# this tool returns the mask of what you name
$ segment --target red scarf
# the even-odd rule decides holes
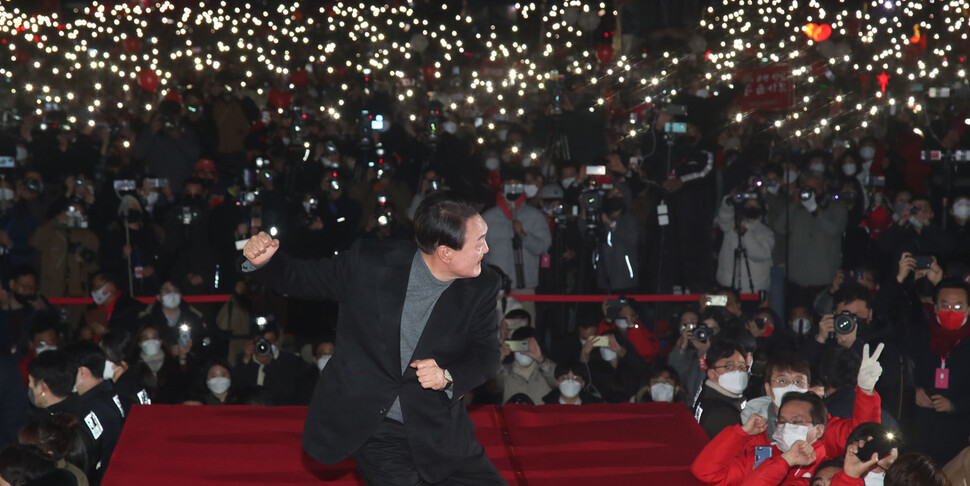
[[[515,219],[510,209],[509,209],[503,193],[496,194],[496,204],[503,212],[508,219],[511,220]],[[519,207],[526,202],[526,197],[524,193],[515,200],[514,206],[517,211]]]

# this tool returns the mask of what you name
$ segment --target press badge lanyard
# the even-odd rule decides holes
[[[941,357],[941,362],[940,367],[936,370],[935,379],[935,388],[940,389],[948,389],[949,375],[949,369],[946,368],[946,361],[952,351],[962,340],[963,339],[957,340],[947,353]]]

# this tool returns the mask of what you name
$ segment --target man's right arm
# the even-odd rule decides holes
[[[243,250],[243,258],[238,259],[237,266],[242,273],[250,273],[262,282],[285,294],[304,299],[320,299],[341,300],[344,295],[347,283],[351,281],[359,254],[359,247],[356,243],[349,251],[336,257],[314,260],[304,260],[296,259],[282,253],[277,253],[279,241],[271,238],[268,234],[261,232],[249,240]]]

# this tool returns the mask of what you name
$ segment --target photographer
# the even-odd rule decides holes
[[[30,238],[30,244],[39,252],[40,268],[40,293],[50,297],[83,296],[88,293],[87,285],[89,274],[97,268],[96,257],[100,242],[96,234],[88,228],[83,207],[76,203],[69,203],[52,219],[41,226]]]
[[[598,260],[595,264],[598,288],[609,293],[632,293],[638,289],[640,281],[639,250],[639,226],[636,218],[628,209],[620,189],[614,188],[609,191],[604,199],[598,215],[600,224],[597,229],[601,234],[597,240],[598,248]]]
[[[121,197],[121,202],[116,212],[116,220],[110,223],[100,246],[99,261],[102,269],[123,277],[122,287],[131,290],[134,295],[151,295],[156,293],[160,283],[159,271],[166,266],[163,260],[164,231],[160,227],[149,220],[137,198],[129,193]]]
[[[490,250],[485,256],[485,263],[496,265],[506,274],[512,278],[512,294],[534,294],[538,283],[540,257],[548,251],[552,242],[550,230],[545,217],[539,210],[527,204],[521,170],[508,167],[502,171],[503,192],[496,196],[496,205],[481,214],[488,226],[486,241]],[[535,303],[527,302],[522,305],[535,318]]]
[[[684,381],[687,396],[692,400],[705,379],[703,365],[705,357],[711,345],[711,338],[720,332],[730,318],[729,314],[721,308],[712,308],[702,313],[687,309],[680,314],[680,335],[668,358],[668,363],[675,368]]]
[[[723,198],[717,217],[717,223],[724,235],[718,258],[717,281],[720,285],[739,289],[743,292],[756,293],[769,290],[770,285],[770,273],[775,240],[774,234],[762,220],[765,213],[764,203],[756,191],[739,189]]]
[[[818,367],[827,353],[832,353],[844,348],[851,349],[859,356],[867,343],[872,350],[881,342],[886,347],[879,358],[883,371],[877,390],[883,398],[882,402],[894,416],[898,416],[900,408],[900,391],[902,377],[898,349],[892,336],[892,327],[874,319],[871,304],[872,297],[867,289],[857,284],[844,285],[835,297],[833,313],[821,317],[815,339],[807,342],[799,351],[813,367]]]
[[[211,235],[214,229],[210,223],[211,219],[209,206],[206,202],[206,193],[203,180],[193,177],[186,180],[181,196],[174,205],[169,206],[165,220],[166,250],[166,259],[172,262],[170,274],[174,284],[186,295],[195,295],[211,293],[215,284],[216,254],[211,245]],[[223,265],[221,269],[223,273],[222,278],[227,278],[226,273],[230,268]]]
[[[149,304],[139,315],[140,322],[150,322],[165,330],[163,338],[170,342],[177,342],[184,332],[193,343],[197,355],[204,349],[204,341],[208,334],[208,327],[205,322],[202,312],[183,300],[179,287],[171,281],[164,281],[161,286],[155,302]],[[187,332],[181,327],[187,325]]]
[[[9,354],[16,360],[22,360],[29,352],[32,329],[38,322],[56,322],[56,316],[52,317],[55,313],[43,297],[38,295],[38,275],[35,269],[27,265],[20,265],[12,269],[9,275],[8,290],[0,290],[0,329],[7,330],[6,335],[0,335],[0,354]]]
[[[180,120],[181,108],[178,102],[168,99],[161,101],[157,107],[150,115],[150,121],[146,129],[142,131],[135,144],[134,155],[136,159],[144,161],[146,172],[155,177],[168,179],[173,188],[182,188],[184,183],[192,174],[193,169],[200,156],[200,142],[197,134],[188,127],[182,125]]]
[[[878,241],[879,248],[892,257],[896,257],[905,252],[909,252],[915,255],[920,254],[935,254],[945,266],[946,260],[953,252],[954,246],[951,236],[938,225],[933,222],[934,214],[929,198],[921,196],[916,196],[901,210],[899,219],[884,232]]]
[[[792,194],[787,211],[774,212],[774,218],[767,223],[777,234],[786,233],[788,243],[788,282],[791,288],[789,293],[796,303],[810,300],[824,287],[830,284],[832,277],[841,264],[842,256],[842,236],[846,227],[848,215],[845,205],[829,197],[824,175],[814,171],[806,171],[801,174],[801,190]]]
[[[348,196],[346,189],[345,181],[341,179],[338,172],[328,172],[320,182],[317,195],[318,205],[316,212],[321,221],[325,244],[319,249],[320,255],[306,255],[307,258],[328,256],[348,249],[355,236],[361,217],[361,204]]]
[[[275,324],[269,323],[258,327],[251,340],[245,344],[241,358],[237,362],[233,371],[236,384],[243,388],[247,388],[254,392],[262,404],[270,406],[281,405],[305,405],[305,395],[302,391],[301,378],[306,375],[302,372],[306,367],[303,361],[295,354],[284,352],[279,349],[279,331]]]

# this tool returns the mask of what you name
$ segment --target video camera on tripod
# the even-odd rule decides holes
[[[579,206],[584,215],[588,229],[595,228],[599,223],[604,201],[606,195],[613,187],[612,182],[606,182],[599,177],[606,177],[606,166],[602,165],[596,166],[587,166],[585,171],[588,178],[581,183],[582,190],[579,196]]]

